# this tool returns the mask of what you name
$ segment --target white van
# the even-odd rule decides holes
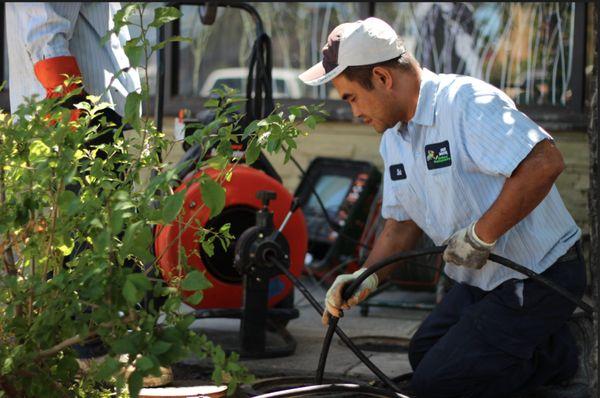
[[[248,68],[238,67],[240,68],[225,68],[215,70],[209,74],[202,87],[199,94],[203,97],[209,97],[212,89],[219,88],[223,85],[227,85],[229,87],[240,91],[242,96],[245,96],[248,72]],[[273,92],[273,99],[286,98],[290,98],[295,99],[302,98],[304,94],[302,82],[297,78],[302,71],[294,69],[276,68],[272,68]]]

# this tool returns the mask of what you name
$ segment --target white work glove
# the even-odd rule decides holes
[[[443,254],[444,261],[457,265],[480,270],[487,261],[490,253],[496,242],[488,243],[481,240],[476,234],[474,229],[476,222],[456,232],[445,242],[447,246]]]
[[[370,275],[361,284],[350,299],[346,302],[342,302],[342,292],[345,286],[352,282],[366,270],[366,268],[361,268],[353,273],[340,275],[337,277],[327,292],[325,302],[325,311],[323,312],[322,321],[324,325],[328,325],[329,315],[330,314],[336,317],[340,317],[342,309],[346,310],[362,301],[373,291],[377,288],[379,282],[376,274],[374,273]]]

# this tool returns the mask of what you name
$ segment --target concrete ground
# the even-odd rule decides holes
[[[382,343],[363,348],[363,353],[384,373],[391,378],[412,372],[405,349],[408,341],[428,314],[428,310],[385,307],[371,307],[368,316],[362,316],[360,309],[356,308],[346,312],[338,325],[357,344],[366,340]],[[243,359],[239,360],[257,379],[254,392],[264,393],[278,389],[268,383],[270,378],[297,378],[289,382],[288,388],[306,384],[313,384],[326,329],[321,323],[321,317],[296,289],[295,307],[301,312],[299,318],[290,321],[286,329],[298,343],[294,354],[286,357],[263,359]],[[371,383],[379,379],[353,354],[335,334],[330,349],[325,372],[325,382],[352,382]],[[239,343],[239,320],[227,319],[200,319],[193,324],[192,328],[225,348]],[[187,386],[211,384],[212,365],[209,360],[191,357],[173,368],[175,379],[174,386]],[[406,307],[412,304],[433,307],[435,299],[434,292],[413,292],[391,289],[375,297],[374,301],[396,304]],[[512,398],[590,398],[586,385],[573,384],[563,387],[541,388],[527,395]],[[301,280],[319,303],[323,303],[326,289],[306,276]],[[275,333],[268,333],[267,338],[270,345],[280,344],[283,340]],[[234,397],[243,398],[250,396],[246,393],[250,387],[246,386]],[[340,396],[332,393],[318,396]],[[282,390],[286,385],[276,384]]]
[[[363,351],[388,377],[392,378],[412,371],[404,347],[428,312],[424,310],[395,308],[371,307],[368,316],[362,316],[358,308],[347,311],[338,324],[355,343],[369,337],[368,341],[381,341],[388,345],[379,347],[370,345],[368,349]],[[297,342],[297,347],[293,355],[285,357],[266,359],[242,359],[241,362],[259,379],[287,376],[310,378],[315,376],[326,328],[321,324],[321,317],[302,295],[296,290],[295,302],[301,316],[289,322],[287,330]],[[325,378],[341,378],[347,380],[358,380],[366,382],[377,380],[376,376],[353,354],[335,334],[330,348],[325,374]],[[225,348],[238,340],[240,321],[231,319],[203,319],[195,322],[192,327],[199,332],[206,334],[212,341],[220,343]],[[182,385],[189,385],[194,380],[208,379],[213,368],[209,361],[196,358],[189,358],[174,369],[176,379]],[[394,289],[383,293],[377,297],[377,301],[427,304],[433,305],[435,293],[423,292],[407,292]],[[303,277],[302,281],[320,303],[324,302],[325,288],[307,277]],[[276,334],[268,333],[267,338],[270,343],[279,344],[283,340]]]

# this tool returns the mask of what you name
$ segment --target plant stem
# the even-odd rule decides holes
[[[54,355],[63,350],[71,346],[81,343],[89,338],[97,336],[97,331],[89,331],[86,337],[81,337],[79,334],[72,337],[66,339],[50,348],[43,350],[38,353],[37,358],[42,358]],[[130,311],[129,315],[121,320],[122,323],[126,324],[135,319],[135,314]],[[113,326],[116,322],[105,322],[98,325],[98,329],[108,328]]]

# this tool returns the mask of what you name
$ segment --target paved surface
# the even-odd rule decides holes
[[[300,317],[289,322],[287,329],[297,342],[297,347],[293,355],[286,357],[266,359],[242,359],[241,362],[259,379],[284,376],[314,377],[318,362],[326,329],[321,323],[321,317],[302,295],[296,290],[296,306],[300,312]],[[360,340],[364,337],[387,337],[407,342],[428,312],[424,310],[392,308],[371,307],[368,317],[361,316],[358,308],[348,311],[338,324],[350,338]],[[375,380],[376,376],[350,351],[336,335],[333,340],[327,361],[325,377],[367,381]],[[192,327],[225,347],[238,340],[240,321],[231,319],[203,319],[195,322]],[[378,352],[371,350],[362,350],[388,377],[394,377],[411,371],[406,352],[398,352],[402,347],[390,351],[388,340],[387,352]],[[196,358],[189,358],[174,369],[176,378],[182,381],[194,379],[206,379],[213,370],[209,361]],[[408,303],[413,302],[433,304],[435,294],[426,292],[411,292],[391,290],[378,296],[377,300]],[[304,276],[303,281],[320,304],[324,301],[325,289]],[[268,333],[268,342],[278,344],[282,341],[277,334]]]
[[[271,378],[286,377],[297,377],[301,381],[295,380],[290,382],[293,387],[305,384],[311,384],[316,372],[326,328],[322,326],[320,316],[304,298],[296,296],[296,306],[300,313],[300,317],[289,322],[287,329],[297,342],[297,348],[293,355],[285,357],[266,359],[242,359],[241,361],[259,381]],[[338,324],[355,343],[366,337],[379,337],[378,341],[385,341],[386,337],[408,341],[429,312],[425,310],[396,308],[371,307],[368,317],[361,316],[358,308],[347,311]],[[325,376],[325,382],[345,381],[356,382],[369,382],[377,380],[376,376],[348,349],[338,337],[334,336],[327,361]],[[189,358],[173,368],[175,377],[175,386],[211,384],[212,364],[207,359]],[[199,332],[205,334],[213,341],[222,343],[224,347],[239,341],[239,320],[225,319],[203,319],[195,322],[192,327]],[[406,352],[388,348],[387,351],[363,349],[364,354],[391,379],[411,371]],[[579,384],[572,384],[564,387],[541,388],[527,395],[510,398],[590,398],[585,385]],[[385,301],[389,303],[415,303],[433,305],[435,298],[434,293],[391,290],[378,296],[376,301]],[[325,289],[304,276],[302,281],[321,304],[324,300]],[[268,342],[277,344],[282,341],[276,334],[268,333]],[[246,398],[247,394],[240,392],[235,398]],[[269,389],[258,390],[264,393]],[[285,387],[278,383],[279,388]]]

